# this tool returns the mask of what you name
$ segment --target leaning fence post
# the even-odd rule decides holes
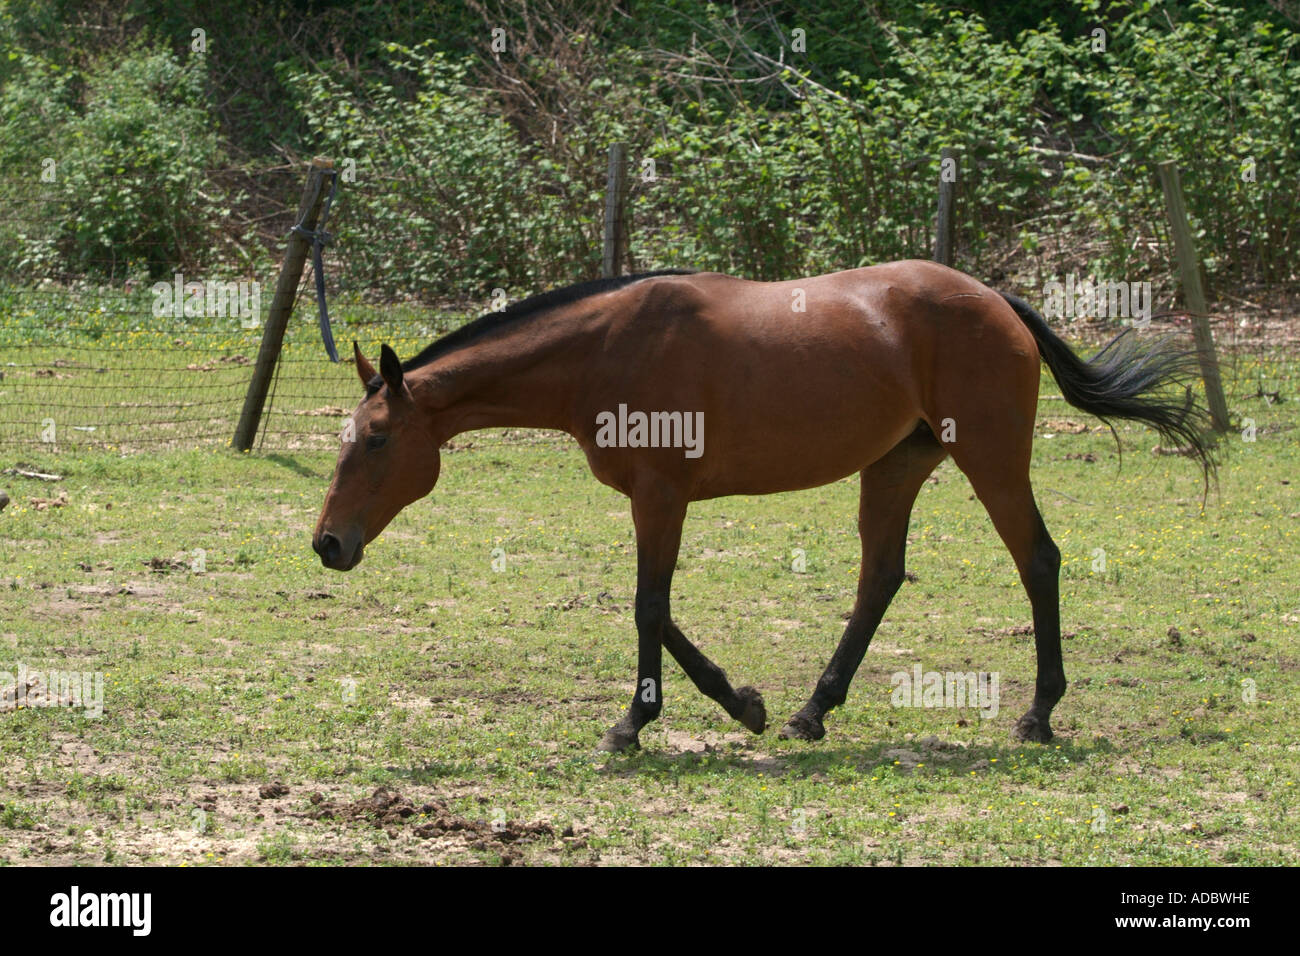
[[[279,357],[284,336],[293,308],[307,257],[311,247],[310,241],[294,232],[290,234],[272,302],[269,307],[262,340],[233,441],[233,446],[243,452],[251,449],[258,428],[271,379]],[[313,159],[295,220],[309,232],[316,228],[323,199],[327,192],[325,171],[334,169],[332,160],[318,157]]]
[[[1215,347],[1208,317],[1208,308],[1200,274],[1199,260],[1186,209],[1178,167],[1173,161],[1165,161],[1157,164],[1169,216],[1176,254],[1178,259],[1184,300],[1192,321],[1195,342],[1213,425],[1218,432],[1226,432],[1229,428],[1227,407],[1220,376]]]
[[[953,232],[957,170],[956,151],[950,147],[942,147],[940,157],[940,176],[934,252],[934,260],[940,263],[951,267],[953,258]]]
[[[610,146],[605,201],[604,234],[602,272],[602,277],[614,277],[620,274],[627,247],[627,235],[625,209],[626,199],[627,150],[626,144],[616,143]]]

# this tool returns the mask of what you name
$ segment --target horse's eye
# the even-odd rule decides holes
[[[371,434],[366,441],[366,446],[368,450],[374,450],[383,446],[387,440],[388,435],[378,434]]]

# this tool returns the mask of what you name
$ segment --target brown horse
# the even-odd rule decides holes
[[[353,343],[357,369],[367,394],[352,417],[354,440],[344,442],[312,542],[325,567],[348,571],[361,560],[364,549],[402,508],[432,491],[440,473],[440,445],[463,431],[499,426],[559,429],[578,440],[597,479],[629,496],[637,540],[638,681],[627,714],[602,737],[602,750],[637,747],[639,730],[662,709],[661,648],[666,647],[699,689],[756,734],[767,725],[763,699],[754,687],[733,688],[724,673],[685,637],[670,615],[670,588],[687,508],[692,501],[737,494],[765,494],[819,486],[860,471],[859,528],[863,553],[856,602],[838,647],[807,703],[783,728],[783,737],[820,740],[827,711],[841,703],[890,600],[904,579],[904,556],[910,509],[926,477],[949,454],[968,478],[1015,561],[1032,606],[1038,671],[1033,703],[1014,728],[1019,740],[1048,741],[1050,712],[1066,690],[1060,643],[1058,581],[1060,557],[1035,504],[1029,473],[1042,357],[1072,405],[1101,417],[1144,421],[1176,445],[1190,447],[1208,473],[1213,464],[1202,438],[1203,409],[1150,393],[1194,373],[1195,355],[1162,347],[1137,351],[1122,333],[1089,362],[1077,358],[1031,307],[952,269],[926,261],[905,261],[786,282],[754,282],[714,273],[660,272],[584,283],[536,296],[449,333],[405,364],[384,344],[378,374]]]

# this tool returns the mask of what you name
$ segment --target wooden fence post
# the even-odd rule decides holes
[[[279,357],[284,336],[293,308],[307,257],[311,248],[310,241],[294,233],[289,236],[274,296],[269,308],[263,336],[233,441],[234,448],[245,452],[252,447],[258,429],[271,379]],[[318,157],[313,159],[295,221],[309,231],[316,228],[323,199],[327,195],[325,171],[333,169],[333,161]]]
[[[610,145],[605,203],[604,236],[601,277],[614,277],[620,275],[626,254],[628,241],[626,219],[627,152],[626,144],[617,143]]]
[[[1157,167],[1168,211],[1176,254],[1178,259],[1184,300],[1192,321],[1195,342],[1214,428],[1221,433],[1229,430],[1228,411],[1221,381],[1216,352],[1208,317],[1208,308],[1200,274],[1199,260],[1188,218],[1177,164],[1171,161],[1159,162]]]
[[[957,159],[955,149],[944,146],[941,150],[940,176],[934,252],[933,260],[951,267],[953,259],[953,232],[957,170]]]

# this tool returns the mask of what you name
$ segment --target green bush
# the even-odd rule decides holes
[[[1070,163],[1053,189],[1051,201],[1071,211],[1070,231],[1080,234],[1099,232],[1105,241],[1096,266],[1122,273],[1164,268],[1136,238],[1167,236],[1166,210],[1154,167],[1162,160],[1177,161],[1206,272],[1236,283],[1254,281],[1277,282],[1293,277],[1300,208],[1295,185],[1300,178],[1300,140],[1297,136],[1295,107],[1300,101],[1300,36],[1248,18],[1241,10],[1200,2],[1192,19],[1170,25],[1146,7],[1129,14],[1110,31],[1105,56],[1094,53],[1084,39],[1069,44],[1047,33],[1035,36],[1037,47],[1053,52],[1054,83],[1091,121],[1080,129],[1080,150],[1107,158],[1101,167]]]
[[[343,285],[434,297],[442,295],[489,295],[492,288],[525,289],[570,277],[599,264],[599,207],[603,177],[596,167],[573,174],[554,158],[525,148],[486,96],[467,82],[467,64],[423,47],[390,46],[390,64],[398,81],[376,80],[353,87],[328,74],[299,72],[286,77],[316,138],[315,146],[346,169],[355,163],[355,181],[342,184],[335,226]]]
[[[69,76],[57,68],[26,52],[0,48],[7,58],[6,80],[0,86],[0,167],[6,175],[0,187],[0,275],[18,275],[34,266],[33,257],[52,247],[67,211],[57,202],[48,207],[36,201],[40,194],[62,197],[55,184],[42,183],[43,159],[55,159],[52,131],[62,128],[73,118],[67,91]]]
[[[954,15],[928,33],[900,28],[889,40],[900,75],[865,82],[845,72],[836,89],[806,85],[797,109],[778,114],[755,110],[727,115],[706,105],[662,118],[668,130],[652,147],[672,171],[670,187],[639,192],[637,223],[653,223],[655,233],[641,245],[649,259],[689,258],[697,266],[734,270],[756,278],[777,278],[931,254],[941,147],[952,146],[958,155],[958,236],[967,266],[977,267],[993,241],[1032,205],[1041,171],[1025,147],[1022,128],[1038,85],[1032,65],[1008,43],[992,40],[978,19]]]
[[[280,129],[292,150],[325,152],[347,172],[328,226],[337,238],[330,272],[342,288],[426,299],[485,300],[498,286],[514,294],[596,275],[600,267],[606,152],[612,141],[629,144],[631,266],[717,269],[758,278],[781,278],[931,254],[940,150],[951,146],[958,156],[956,265],[983,278],[1072,271],[1132,279],[1172,279],[1164,203],[1154,171],[1159,160],[1177,160],[1207,273],[1221,286],[1293,282],[1300,230],[1297,33],[1258,0],[1227,7],[1208,0],[1100,5],[1096,0],[1036,1],[1009,14],[982,0],[955,12],[943,4],[876,3],[864,16],[850,0],[832,0],[812,13],[778,2],[767,19],[698,0],[674,0],[628,18],[579,17],[581,3],[536,10],[500,5],[520,53],[474,60],[459,53],[476,34],[476,15],[460,10],[448,35],[412,47],[402,14],[379,21],[340,12],[310,36],[329,50],[299,50],[282,36],[271,45],[254,87],[291,93],[258,123],[246,116],[254,94],[227,71],[211,82],[200,56],[185,61],[157,47],[117,44],[95,56],[48,39],[46,8],[23,3],[21,22],[0,2],[0,218],[0,274],[157,275],[229,256],[227,212],[244,200],[217,186],[224,142],[254,143]],[[221,115],[241,130],[218,130],[208,102],[238,92],[241,107]],[[795,27],[807,29],[807,54],[782,45]],[[275,222],[271,210],[242,208],[244,222]],[[57,182],[37,181],[45,158],[57,161]],[[1092,48],[1092,24],[1106,30],[1105,50]],[[43,216],[28,214],[41,194],[51,198]],[[595,27],[566,30],[565,15]],[[184,23],[184,3],[165,22]]]
[[[221,154],[217,132],[206,111],[205,62],[198,56],[183,64],[169,52],[138,49],[116,62],[93,72],[88,78],[85,111],[67,126],[58,140],[65,148],[61,180],[67,199],[78,207],[79,215],[60,236],[57,245],[68,268],[92,274],[119,275],[145,268],[152,279],[168,274],[175,266],[194,268],[206,258],[223,213],[219,198],[206,191],[209,171],[218,164]]]
[[[0,100],[0,152],[8,169],[20,171],[15,183],[30,185],[27,199],[41,195],[49,204],[33,209],[5,265],[41,274],[71,274],[99,279],[132,276],[164,277],[177,268],[192,269],[211,259],[226,209],[209,175],[221,159],[220,138],[207,113],[205,71],[201,57],[184,64],[168,52],[138,47],[112,62],[104,60],[84,77],[84,107],[68,106],[63,85],[33,60],[19,78],[8,83]],[[40,173],[53,161],[54,182],[43,182]]]

